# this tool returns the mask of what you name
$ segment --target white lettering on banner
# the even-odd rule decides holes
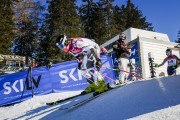
[[[78,81],[77,80],[73,75],[73,74],[75,70],[75,69],[76,68],[72,69],[69,75],[71,79],[72,78],[74,81]]]
[[[118,63],[118,61],[116,57],[114,60],[114,64],[117,63]]]
[[[24,87],[23,86],[23,79],[20,79],[20,91],[23,91]]]
[[[79,80],[82,80],[82,75],[81,70],[78,70],[78,74]]]
[[[136,49],[132,50],[134,51],[131,51],[130,56],[133,55],[135,55],[136,51]]]
[[[67,83],[68,81],[68,77],[65,75],[64,74],[68,73],[66,72],[68,71],[64,70],[59,72],[59,76],[62,78],[64,78],[64,80],[62,79],[61,78],[60,83]]]
[[[60,80],[60,83],[67,83],[69,81],[69,77],[74,81],[82,80],[82,75],[80,70],[78,70],[78,78],[77,78],[73,75],[75,71],[77,68],[73,68],[73,69],[71,69],[71,71],[70,71],[69,75],[67,74],[67,70],[64,70],[59,72],[59,76],[60,76],[60,78],[63,78]],[[70,76],[68,77],[68,76]]]
[[[12,84],[12,89],[10,85],[12,83],[8,82],[5,82],[3,85],[4,89],[8,90],[3,93],[6,94],[10,94],[12,91],[13,89],[16,93],[17,92],[23,91],[23,79],[19,79],[21,80],[17,80],[13,83]],[[16,85],[19,83],[20,84],[20,88],[18,89]]]
[[[11,93],[10,82],[5,82],[3,85],[4,89],[8,90],[3,93],[5,94],[10,94]]]
[[[13,83],[12,88],[16,91],[14,92],[18,92],[20,91],[16,88],[16,84],[20,81],[17,80]]]

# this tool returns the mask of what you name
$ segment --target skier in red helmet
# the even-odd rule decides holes
[[[102,63],[100,57],[100,48],[98,44],[91,40],[86,38],[72,38],[68,39],[66,35],[59,35],[61,36],[57,37],[56,46],[65,52],[67,52],[73,55],[77,59],[78,63],[78,69],[80,69],[82,74],[86,79],[89,84],[89,86],[80,94],[86,94],[92,92],[94,92],[94,95],[96,95],[108,90],[108,88],[103,78],[99,72],[99,70],[102,65]]]

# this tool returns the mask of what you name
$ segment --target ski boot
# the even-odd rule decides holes
[[[81,92],[81,95],[87,94],[93,92],[94,92],[97,87],[95,83],[91,83],[85,90]]]
[[[104,80],[97,80],[98,84],[97,88],[93,94],[95,96],[104,92],[108,90],[108,86],[106,84]]]
[[[122,85],[124,83],[120,80],[116,80],[115,83],[115,85]]]
[[[113,89],[111,85],[109,84],[111,83],[107,83],[107,87],[109,91],[110,90]]]

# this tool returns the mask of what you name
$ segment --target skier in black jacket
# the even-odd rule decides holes
[[[123,33],[122,32],[119,36],[119,39],[113,43],[113,51],[115,52],[118,63],[118,66],[119,70],[124,71],[122,70],[127,71],[129,72],[129,62],[130,50],[127,46],[127,44],[123,41],[126,39],[126,35]],[[116,84],[123,84],[126,80],[128,76],[126,72],[120,72],[119,76],[119,80],[116,80]]]

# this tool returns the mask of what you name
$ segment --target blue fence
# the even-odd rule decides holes
[[[77,68],[77,61],[73,60],[75,61],[71,61],[58,64],[55,64],[49,69],[45,67],[36,68],[32,70],[32,78],[33,84],[31,84],[29,72],[27,71],[20,72],[2,76],[0,76],[0,106],[14,103],[19,102],[23,100],[31,98],[32,94],[32,89],[35,96],[36,95],[42,95],[51,93],[56,92],[71,91],[82,90],[86,88],[88,84],[85,79]],[[111,67],[113,66],[112,62],[112,58],[105,55],[104,55],[102,56],[101,57],[103,65],[104,66]],[[115,79],[114,71],[108,69],[102,68],[100,72],[105,75],[113,79]],[[104,78],[106,82],[112,82],[111,80],[105,77]]]

